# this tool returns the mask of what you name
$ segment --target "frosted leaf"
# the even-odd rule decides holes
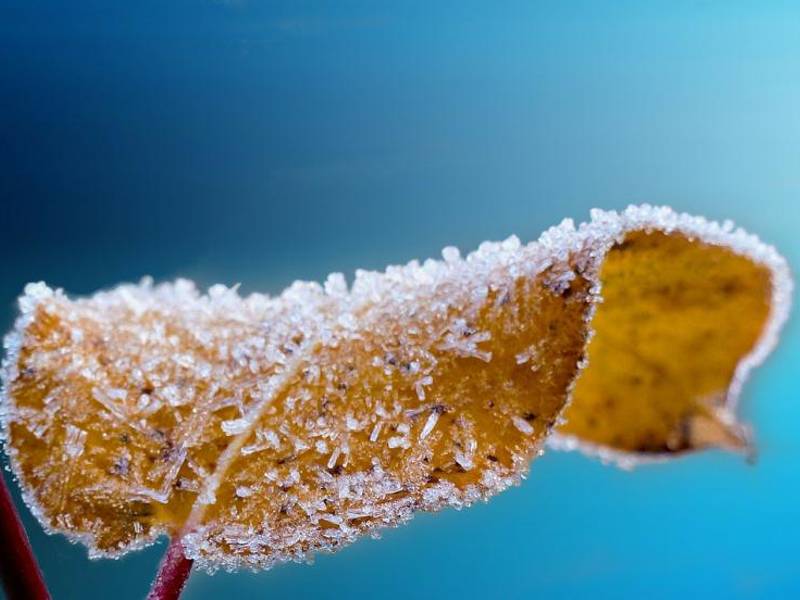
[[[791,285],[785,263],[774,250],[741,231],[658,208],[638,207],[621,214],[594,212],[592,223],[577,228],[568,220],[524,246],[516,238],[485,244],[463,259],[455,248],[443,251],[444,261],[416,261],[378,273],[358,271],[351,290],[342,274],[331,275],[323,285],[298,281],[274,299],[257,293],[242,299],[235,288],[214,285],[204,296],[188,281],[157,285],[148,280],[74,301],[42,284],[27,285],[16,327],[6,340],[2,413],[5,447],[28,502],[47,529],[64,532],[89,545],[92,556],[114,556],[153,541],[158,535],[182,532],[185,551],[205,569],[271,566],[279,561],[307,559],[315,550],[338,548],[364,534],[407,521],[415,511],[467,506],[518,482],[561,417],[574,385],[573,425],[595,418],[590,375],[604,363],[589,350],[590,366],[580,380],[593,311],[602,289],[615,290],[602,276],[606,257],[638,257],[637,232],[669,233],[656,247],[672,247],[674,235],[690,239],[692,248],[718,247],[756,266],[755,271],[727,271],[729,286],[705,270],[705,281],[718,283],[715,298],[749,298],[735,273],[754,273],[770,309],[749,348],[740,339],[734,347],[733,379],[693,400],[696,409],[677,432],[664,428],[665,451],[719,444],[735,431],[730,410],[748,370],[767,355],[787,314]],[[555,442],[612,456],[642,456],[640,449],[613,446],[583,429],[559,432]],[[644,432],[627,423],[633,441]]]

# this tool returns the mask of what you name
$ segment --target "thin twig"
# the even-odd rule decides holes
[[[39,567],[3,476],[0,473],[0,537],[3,547],[0,557],[0,574],[5,592],[9,600],[49,600],[50,596]]]
[[[180,536],[176,536],[172,540],[160,565],[158,572],[146,600],[178,600],[190,574],[193,562],[185,557]]]

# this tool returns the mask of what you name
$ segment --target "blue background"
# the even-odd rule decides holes
[[[289,2],[152,0],[52,2],[3,0],[0,9],[0,326],[10,327],[24,282],[43,279],[76,295],[149,274],[160,280],[187,275],[203,284],[242,282],[244,291],[278,291],[292,280],[434,256],[448,243],[466,250],[513,233],[528,241],[565,216],[585,220],[590,207],[621,208],[630,203],[662,203],[715,218],[731,218],[779,247],[794,265],[800,264],[800,11],[795,2],[467,2]],[[738,457],[712,452],[627,474],[573,454],[547,453],[524,484],[470,510],[419,516],[409,525],[319,559],[314,566],[286,565],[262,574],[193,575],[185,598],[363,598],[528,597],[557,598],[798,597],[800,590],[800,411],[797,377],[800,330],[794,317],[777,351],[746,387],[742,411],[757,429],[760,459],[751,467]],[[27,527],[55,598],[139,598],[145,594],[164,544],[116,561],[89,562],[83,549],[44,534],[24,508]]]

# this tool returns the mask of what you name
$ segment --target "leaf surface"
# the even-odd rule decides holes
[[[614,451],[648,457],[663,457],[707,447],[722,447],[744,451],[749,444],[747,429],[736,423],[733,408],[745,370],[737,370],[743,358],[755,351],[769,321],[773,298],[772,274],[769,268],[726,247],[693,240],[682,233],[632,231],[610,249],[600,269],[603,301],[592,321],[594,336],[588,347],[589,368],[580,376],[560,433],[613,457]],[[616,455],[623,462],[634,460],[633,456]]]

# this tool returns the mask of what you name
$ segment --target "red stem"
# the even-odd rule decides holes
[[[50,596],[37,562],[5,481],[4,477],[0,473],[0,539],[4,548],[0,554],[0,575],[7,597],[11,600],[49,600]]]
[[[189,576],[192,567],[193,561],[185,557],[180,537],[176,536],[171,542],[161,563],[156,577],[146,600],[178,600]]]

